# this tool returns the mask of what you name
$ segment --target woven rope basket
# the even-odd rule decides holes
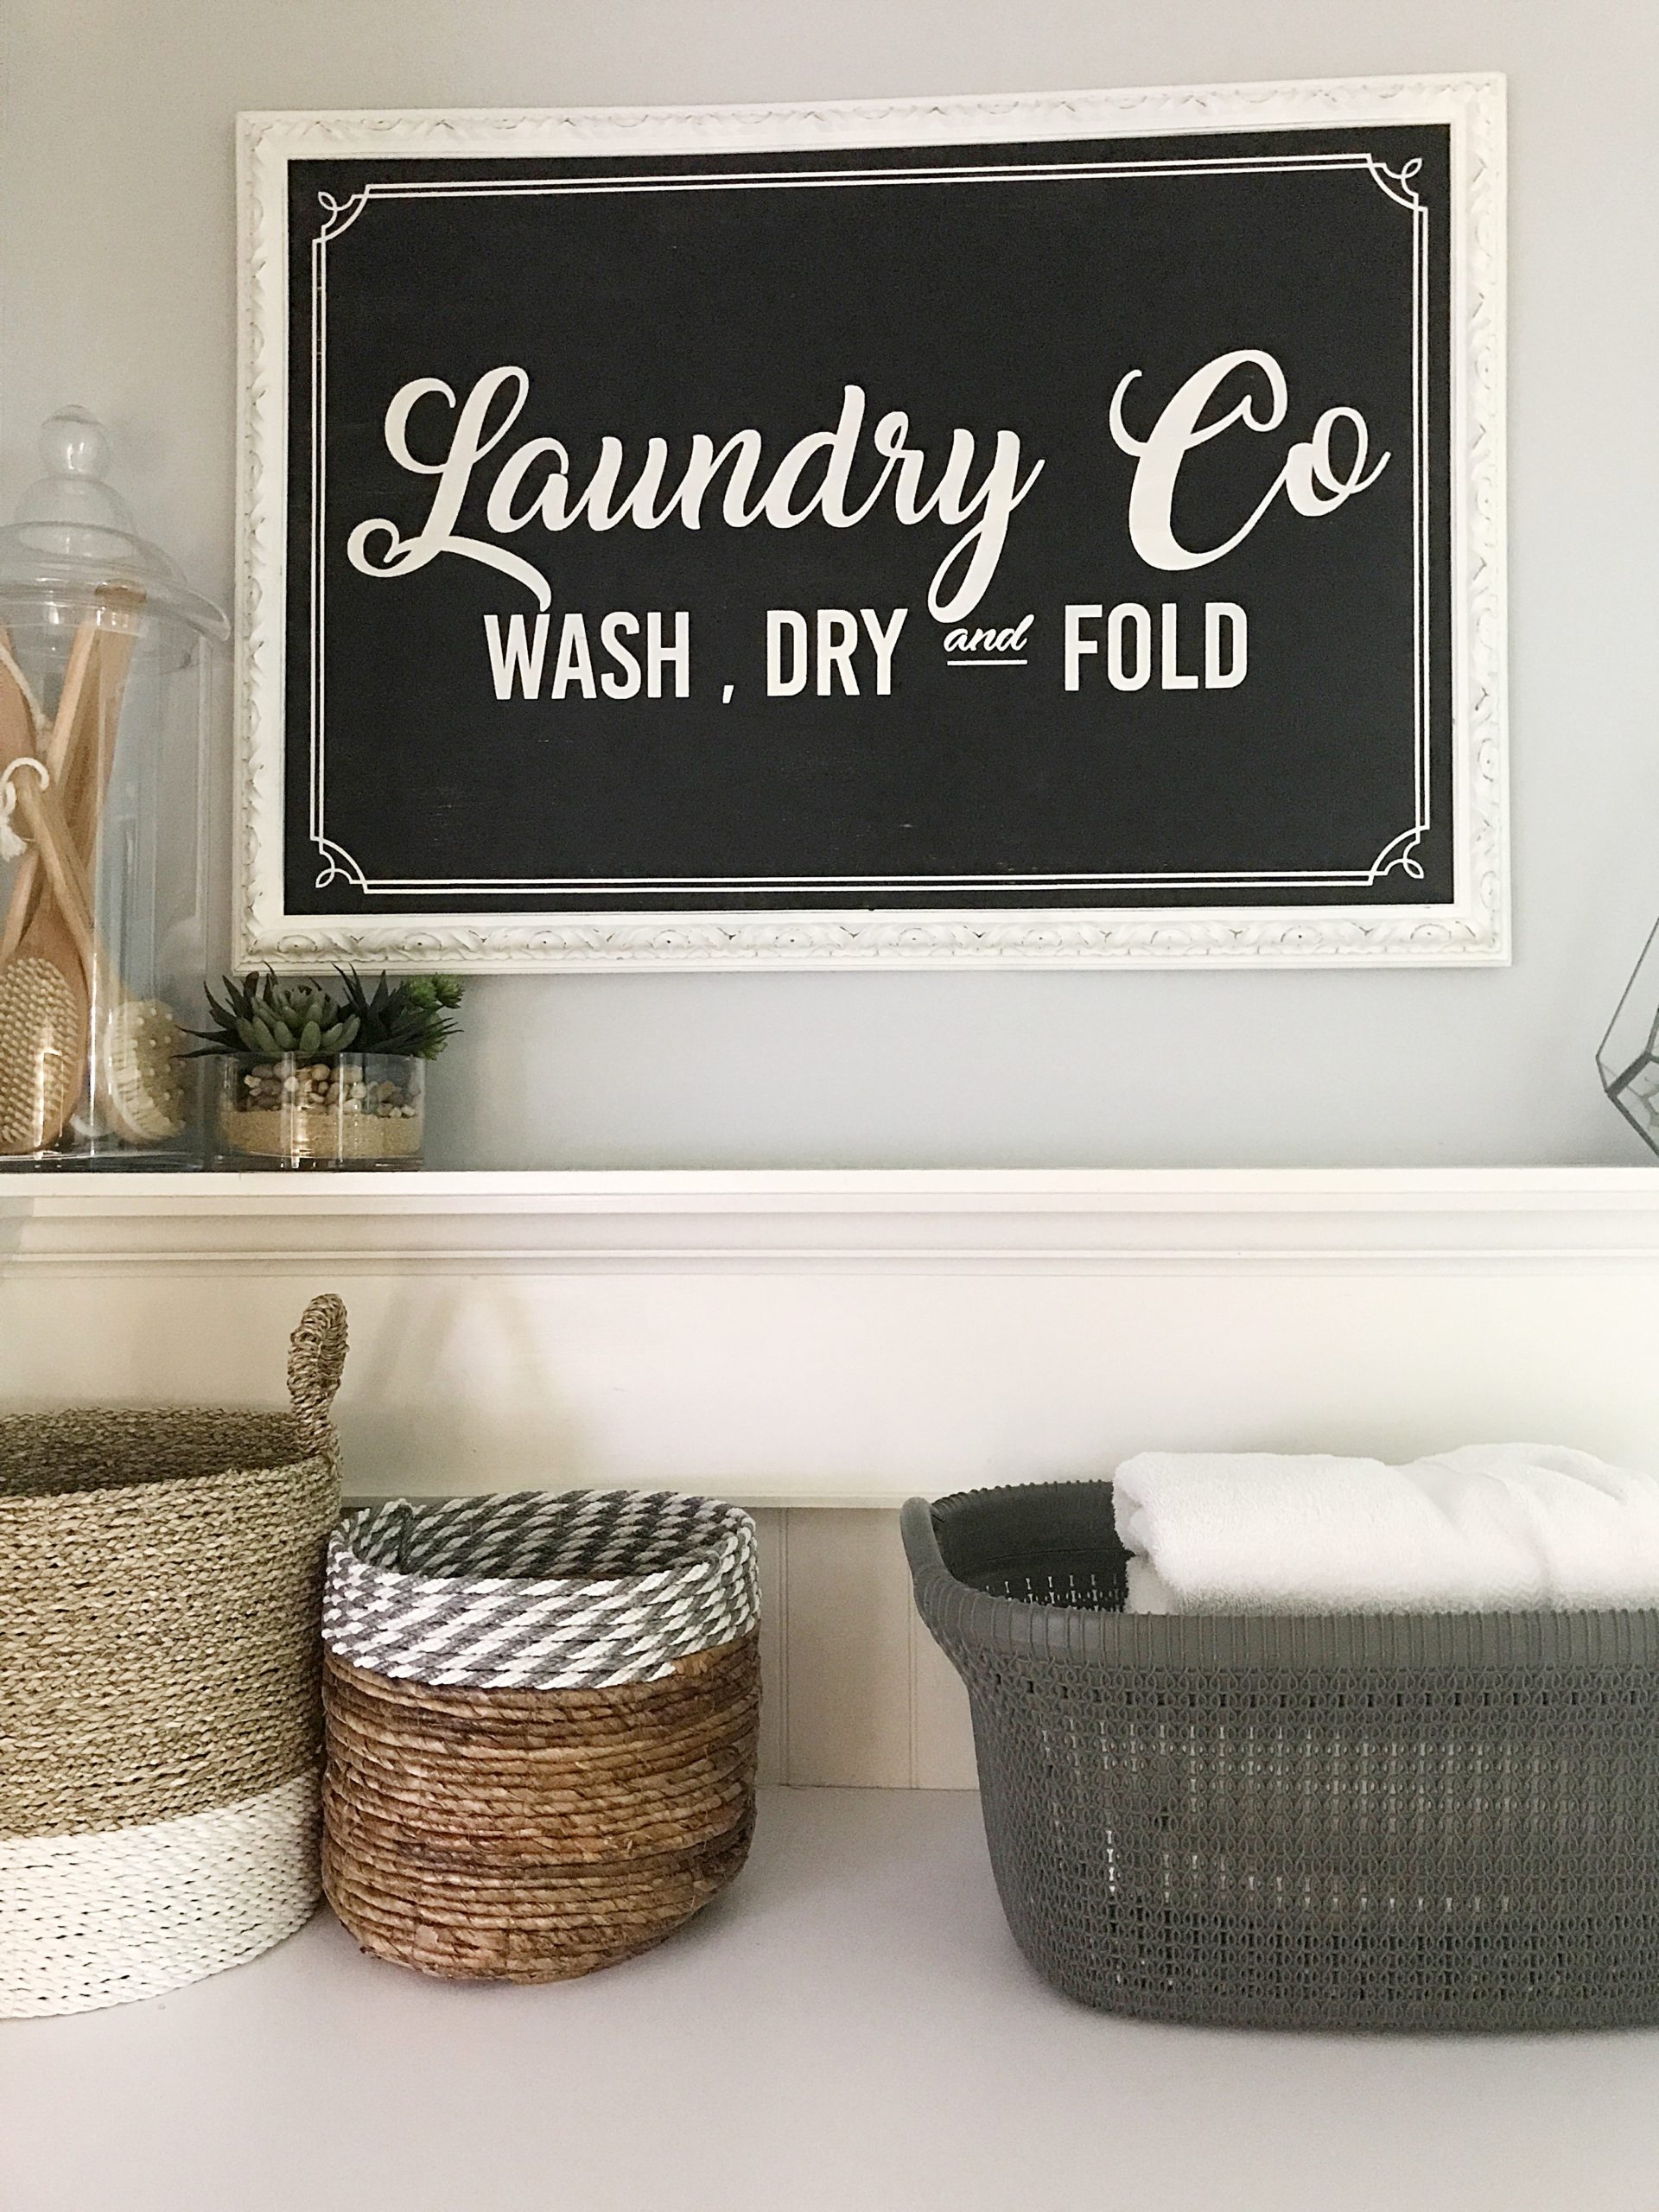
[[[623,1960],[664,1939],[723,1889],[745,1863],[753,1830],[760,1695],[753,1523],[736,1509],[702,1499],[614,1492],[522,1496],[375,1507],[348,1516],[331,1547],[324,1618],[327,1759],[324,1787],[324,1885],[334,1909],[365,1950],[440,1977],[534,1983],[568,1979]]]
[[[338,1456],[329,1412],[345,1355],[345,1313],[337,1298],[315,1299],[291,1341],[288,1414],[231,1411],[79,1412],[0,1420],[0,2016],[69,2012],[160,1993],[257,1955],[302,1924],[318,1899],[320,1602],[327,1536],[339,1512]]]

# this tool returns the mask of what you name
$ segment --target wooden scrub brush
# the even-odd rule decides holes
[[[20,799],[51,894],[40,899],[32,930],[43,914],[54,914],[63,927],[97,1015],[97,1045],[93,1088],[95,1103],[118,1135],[137,1145],[159,1143],[179,1135],[185,1120],[185,1085],[179,1058],[185,1041],[168,1007],[162,1001],[132,999],[116,976],[97,934],[86,872],[74,836],[54,793],[48,789],[27,791]]]
[[[49,901],[41,901],[32,914],[4,932],[9,951],[0,962],[0,1154],[16,1156],[43,1150],[56,1141],[77,1104],[86,1068],[90,1010],[88,979],[66,923]],[[38,798],[35,719],[30,701],[10,666],[0,664],[0,772],[9,772],[15,801],[29,812],[31,791]],[[21,884],[14,888],[13,912],[18,907]]]
[[[91,617],[80,626],[73,646],[55,720],[48,729],[8,649],[0,657],[0,772],[32,752],[46,771],[13,767],[14,798],[34,840],[19,865],[0,945],[0,1154],[40,1151],[58,1141],[80,1096],[93,1043],[93,1103],[117,1135],[137,1145],[160,1143],[179,1135],[185,1121],[185,1088],[177,1059],[185,1041],[166,1003],[130,997],[98,939],[89,877],[111,767],[123,691],[135,639],[137,594],[112,590],[100,595],[125,619],[112,629]],[[42,870],[50,889],[37,889]]]

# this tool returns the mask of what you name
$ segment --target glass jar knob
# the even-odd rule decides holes
[[[46,419],[40,434],[39,452],[45,474],[25,493],[16,512],[19,524],[46,523],[110,530],[130,535],[136,528],[130,509],[105,480],[111,459],[111,442],[102,423],[86,410],[74,406],[64,408]]]

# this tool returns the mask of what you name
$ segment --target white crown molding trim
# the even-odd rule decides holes
[[[682,1173],[0,1176],[0,1405],[275,1403],[285,1340],[309,1294],[334,1287],[346,1297],[353,1347],[340,1403],[348,1488],[364,1497],[568,1486],[683,1488],[755,1504],[885,1506],[979,1484],[1101,1474],[1143,1447],[1357,1451],[1405,1459],[1459,1441],[1518,1436],[1573,1441],[1616,1461],[1659,1467],[1659,1172],[1644,1168],[1510,1171]],[[862,1576],[888,1556],[875,1537]]]
[[[1659,1173],[1637,1169],[1275,1171],[811,1171],[333,1174],[60,1175],[0,1181],[0,1268],[315,1271],[385,1274],[437,1269],[474,1274],[565,1274],[594,1269],[654,1272],[1056,1273],[1571,1270],[1659,1266]]]

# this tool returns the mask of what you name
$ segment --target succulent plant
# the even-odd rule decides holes
[[[204,1052],[189,1056],[249,1054],[270,1060],[294,1055],[315,1059],[329,1059],[354,1047],[359,1026],[356,1015],[342,1007],[329,988],[301,980],[283,981],[269,973],[222,980],[223,1001],[206,993],[215,1026],[212,1030],[190,1032],[204,1040]]]
[[[289,1056],[328,1062],[348,1052],[432,1058],[438,1055],[457,1028],[447,1015],[459,1004],[464,986],[452,976],[408,978],[392,984],[384,974],[372,991],[353,970],[337,969],[340,988],[302,979],[282,980],[270,971],[222,979],[222,1000],[206,993],[215,1027],[190,1033],[202,1039],[202,1051],[187,1057],[247,1055],[272,1061]]]
[[[433,1059],[441,1053],[459,1027],[446,1017],[461,1003],[464,987],[460,980],[449,976],[404,978],[392,984],[384,973],[371,992],[354,971],[337,969],[345,1007],[359,1024],[359,1051]]]

